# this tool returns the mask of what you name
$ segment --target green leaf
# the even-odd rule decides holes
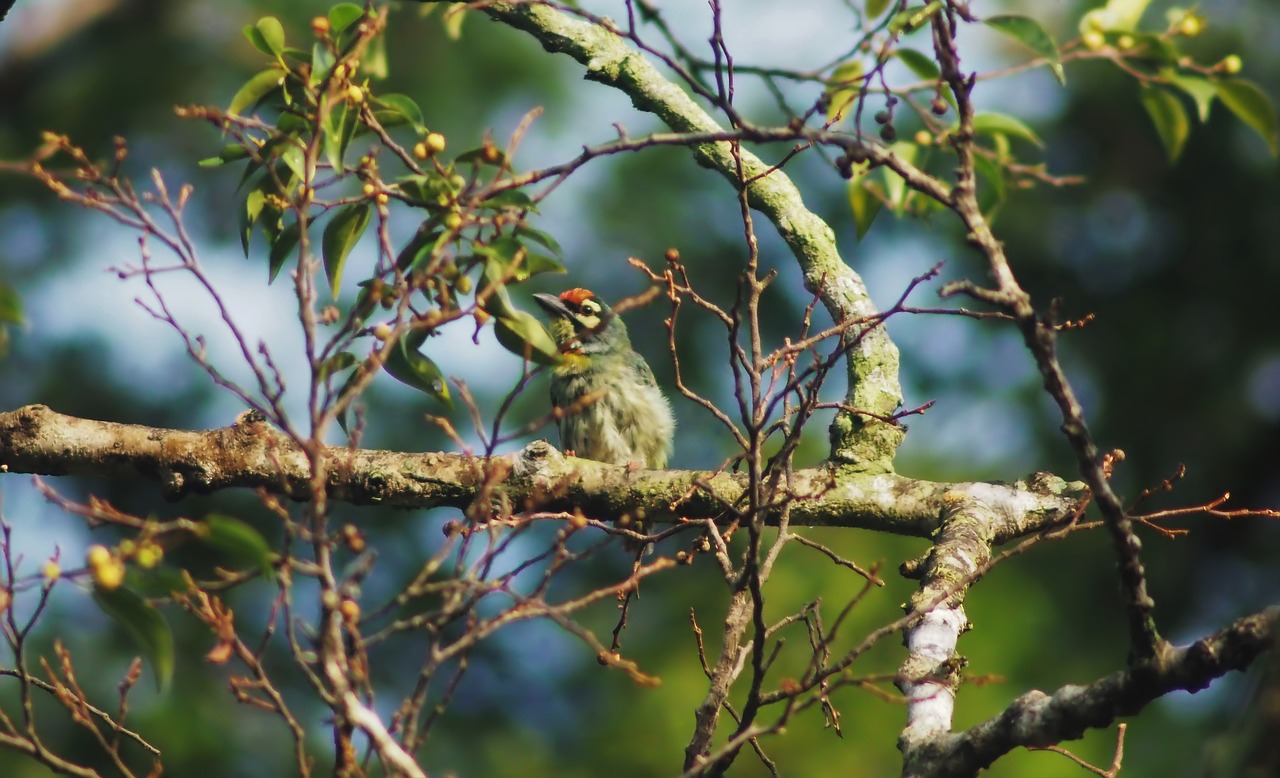
[[[259,217],[265,204],[266,196],[262,187],[268,183],[267,179],[263,178],[259,180],[259,184],[249,191],[239,212],[239,223],[238,232],[246,258],[249,254],[249,244],[253,226]]]
[[[300,240],[300,227],[298,222],[294,221],[283,228],[271,243],[269,258],[269,284],[273,282]]]
[[[490,256],[484,263],[483,272],[484,285],[478,293],[477,298],[484,310],[495,317],[514,317],[518,312],[513,305],[506,287],[511,275],[507,264]],[[486,290],[490,290],[488,294],[484,294]]]
[[[284,69],[273,68],[257,73],[245,82],[233,97],[228,109],[228,113],[235,114],[240,114],[247,108],[254,107],[273,92],[281,88],[285,80],[287,73]]]
[[[241,520],[221,514],[212,513],[205,516],[200,537],[202,542],[225,553],[237,566],[257,568],[266,578],[274,578],[273,562],[276,556],[264,537],[249,524]]]
[[[1060,84],[1065,85],[1065,73],[1061,64],[1058,46],[1054,38],[1041,23],[1030,17],[1015,15],[1000,15],[985,19],[985,24],[1003,34],[1016,40],[1049,62],[1052,71]]]
[[[391,351],[384,366],[385,371],[403,383],[427,394],[451,408],[452,404],[447,384],[437,364],[432,360],[421,353],[418,349],[426,335],[426,331],[419,331],[413,336],[402,338]]]
[[[1279,127],[1276,108],[1267,95],[1255,84],[1245,79],[1232,79],[1219,82],[1217,86],[1219,98],[1235,115],[1259,134],[1267,144],[1273,156],[1277,155]]]
[[[136,593],[128,588],[120,587],[110,590],[95,586],[93,598],[102,611],[123,626],[140,648],[145,658],[151,665],[158,689],[162,691],[166,689],[172,677],[175,663],[174,643],[170,628],[162,614]]]
[[[869,21],[882,15],[894,0],[867,0],[866,7],[866,16]]]
[[[343,169],[347,121],[349,113],[348,104],[344,102],[327,113],[322,117],[322,144],[327,162],[333,170],[338,171]]]
[[[826,124],[833,125],[845,118],[848,110],[861,92],[863,87],[863,66],[861,61],[856,60],[843,63],[837,67],[827,81],[823,96],[827,104],[826,115]]]
[[[268,16],[259,19],[254,28],[258,35],[250,37],[251,42],[266,54],[279,57],[285,48],[285,34],[281,22],[275,17]],[[246,30],[246,35],[250,31]]]
[[[348,2],[335,5],[328,12],[331,34],[336,35],[342,32],[365,15],[364,9],[357,4]]]
[[[465,163],[472,163],[480,165],[502,166],[507,164],[507,159],[505,153],[499,149],[495,149],[496,153],[489,157],[485,156],[483,147],[466,151],[458,155],[456,162],[460,164]],[[515,190],[506,190],[509,192]]]
[[[461,30],[465,17],[466,7],[454,5],[445,11],[442,20],[444,29],[450,40],[456,41],[461,38]]]
[[[549,272],[558,273],[567,272],[567,268],[556,259],[538,252],[526,252],[524,260],[517,269],[516,279],[522,281],[535,275]]]
[[[242,144],[234,143],[224,147],[218,156],[200,160],[198,164],[202,167],[210,168],[219,166],[228,162],[236,161],[249,157],[249,152]]]
[[[336,62],[334,55],[324,43],[318,41],[313,44],[309,82],[311,86],[318,85],[329,77],[330,73]]]
[[[869,168],[869,163],[864,162],[854,166],[848,189],[848,197],[855,224],[856,236],[859,241],[866,235],[882,207],[882,201],[867,187],[868,181],[866,174]]]
[[[886,195],[889,206],[899,215],[904,211],[907,198],[911,191],[906,185],[906,181],[887,166],[882,166],[881,169],[886,189]],[[908,164],[914,163],[919,148],[916,144],[905,141],[899,141],[889,146],[889,151]]]
[[[525,311],[513,310],[509,316],[494,318],[495,334],[500,344],[509,351],[525,359],[544,365],[554,365],[560,361],[561,355],[554,341],[537,318]]]
[[[1145,87],[1141,90],[1140,101],[1153,121],[1171,162],[1176,160],[1180,154],[1190,131],[1190,123],[1182,103],[1176,96],[1158,87]]]
[[[0,283],[0,322],[19,324],[24,322],[21,300],[15,288],[6,284]]]
[[[894,54],[919,78],[926,81],[936,81],[940,76],[940,69],[936,62],[929,56],[917,50],[908,48],[894,49]]]
[[[1120,32],[1131,32],[1135,30],[1150,0],[1110,0],[1105,7],[1090,11],[1082,17],[1080,24],[1080,33],[1113,31]]]
[[[908,34],[915,31],[926,24],[932,16],[945,5],[941,0],[936,0],[924,6],[911,6],[895,15],[889,23],[888,28],[890,34]]]
[[[984,215],[989,219],[993,219],[995,214],[1004,203],[1006,195],[1006,184],[1003,168],[995,161],[985,156],[979,155],[974,155],[974,165],[979,179],[989,184],[978,188],[979,206]]]
[[[563,258],[563,251],[560,245],[550,234],[527,225],[522,224],[516,227],[515,232],[518,237],[531,240],[552,252],[557,258]]]
[[[322,238],[322,253],[326,275],[329,280],[334,297],[338,296],[343,268],[346,258],[363,233],[370,220],[370,205],[366,201],[342,207],[325,227]]]
[[[361,62],[361,72],[367,76],[377,79],[385,79],[388,75],[389,69],[385,35],[379,35],[370,41]]]
[[[295,177],[300,180],[305,180],[305,157],[303,149],[298,146],[290,144],[282,150],[281,159]]]
[[[1009,115],[1000,113],[982,113],[974,116],[973,127],[975,134],[1002,135],[1024,139],[1038,146],[1042,146],[1043,142],[1034,131],[1019,119]]]
[[[384,126],[392,126],[405,123],[410,124],[418,134],[426,134],[426,128],[422,112],[416,102],[406,95],[393,93],[378,96],[372,99],[373,104],[385,110],[375,110],[375,115]]]
[[[1169,73],[1164,76],[1175,86],[1194,100],[1197,110],[1197,117],[1201,123],[1208,121],[1212,104],[1218,93],[1218,84],[1204,77],[1182,75],[1174,73]]]
[[[317,379],[322,382],[326,381],[335,374],[354,366],[359,360],[353,353],[343,351],[332,356],[322,363],[318,371]]]

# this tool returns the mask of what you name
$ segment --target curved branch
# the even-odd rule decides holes
[[[656,521],[721,516],[748,488],[745,475],[710,471],[642,471],[564,456],[544,441],[535,441],[518,452],[487,459],[447,453],[412,453],[328,447],[328,498],[353,504],[421,508],[447,506],[466,508],[478,499],[488,500],[499,514],[535,509],[575,511],[604,520],[645,517]],[[245,414],[229,427],[205,431],[184,431],[76,418],[34,405],[0,414],[0,472],[138,478],[159,481],[169,499],[232,488],[253,488],[299,500],[309,500],[309,458],[293,441],[252,414]],[[1043,473],[1012,485],[988,483],[941,483],[826,466],[796,471],[788,500],[791,526],[847,526],[928,538],[951,506],[963,501],[982,504],[992,518],[987,537],[999,543],[1069,521],[1085,495],[1084,487]]]
[[[483,3],[480,10],[496,20],[532,35],[550,52],[568,54],[587,69],[586,78],[612,87],[629,96],[637,109],[654,114],[676,133],[717,133],[725,131],[680,85],[671,81],[615,31],[604,26],[604,22],[576,18],[547,5],[506,2]],[[877,313],[861,277],[839,256],[833,228],[806,207],[798,189],[785,174],[743,148],[736,159],[729,141],[691,144],[698,163],[718,172],[737,188],[745,178],[750,205],[774,225],[795,256],[803,272],[806,288],[819,295],[835,322],[873,317]],[[898,377],[899,351],[881,327],[854,345],[848,357],[848,405],[868,414],[839,413],[831,428],[833,460],[880,472],[892,470],[892,457],[905,432],[900,425],[886,422],[903,402]]]
[[[939,778],[973,775],[1018,746],[1043,746],[1081,737],[1089,729],[1109,726],[1116,718],[1137,713],[1152,701],[1175,690],[1198,691],[1228,672],[1247,668],[1262,652],[1274,647],[1280,607],[1273,607],[1239,619],[1215,634],[1182,648],[1168,648],[1165,653],[1083,686],[1066,685],[1050,695],[1034,690],[1019,697],[1002,713],[962,733],[943,735],[927,743],[917,743],[903,750],[908,759],[903,775]]]

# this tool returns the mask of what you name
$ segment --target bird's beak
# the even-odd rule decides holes
[[[546,294],[539,293],[533,295],[534,300],[545,310],[554,317],[572,318],[573,314],[556,295]]]

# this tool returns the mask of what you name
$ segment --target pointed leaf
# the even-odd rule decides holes
[[[228,109],[228,113],[235,114],[240,114],[246,109],[255,106],[266,97],[281,87],[286,77],[286,71],[277,68],[273,68],[258,73],[251,77],[238,91],[233,97]]]
[[[313,44],[309,82],[311,86],[318,85],[329,77],[330,73],[336,62],[334,55],[323,42],[318,41]]]
[[[985,19],[985,24],[1001,33],[1014,39],[1048,61],[1051,69],[1060,84],[1065,85],[1065,73],[1060,61],[1058,45],[1053,37],[1041,23],[1030,17],[1015,15],[1000,15]]]
[[[885,184],[888,203],[895,213],[899,215],[903,212],[907,198],[911,190],[907,187],[904,179],[885,165],[881,170]],[[909,164],[913,163],[920,148],[913,143],[899,140],[888,148],[893,154]]]
[[[271,578],[275,575],[272,565],[276,556],[264,537],[254,528],[246,522],[226,515],[211,513],[206,516],[203,523],[204,532],[200,536],[203,542],[227,554],[237,566],[248,567],[256,567],[266,578]]]
[[[238,231],[244,253],[247,259],[249,253],[249,244],[253,226],[261,214],[266,202],[266,196],[261,186],[267,182],[265,178],[259,180],[259,185],[249,191],[239,212],[239,224]]]
[[[1004,202],[1006,194],[1006,188],[1003,168],[997,163],[988,157],[980,155],[974,155],[974,161],[975,169],[980,180],[984,181],[988,185],[978,187],[979,206],[983,213],[988,219],[992,219]]]
[[[264,53],[279,57],[285,47],[285,34],[281,22],[275,17],[268,16],[259,19],[255,26],[255,30],[259,33],[261,42],[266,46]]]
[[[563,258],[563,251],[559,243],[550,234],[527,225],[521,224],[515,230],[517,236],[531,240],[552,252],[558,258]]]
[[[560,353],[554,341],[537,318],[528,312],[516,310],[506,317],[494,318],[495,334],[500,344],[512,353],[539,364],[554,365],[560,361]]]
[[[272,283],[299,242],[300,238],[300,229],[298,221],[294,221],[282,229],[272,242],[269,255],[269,284]]]
[[[371,101],[382,110],[375,110],[375,115],[384,126],[392,126],[396,124],[409,123],[419,135],[425,134],[426,129],[422,112],[416,102],[406,95],[393,93],[377,96]]]
[[[842,64],[835,68],[827,83],[823,96],[827,104],[826,115],[826,124],[831,125],[836,124],[844,118],[863,88],[863,63],[857,59]]]
[[[1043,142],[1033,130],[1019,119],[1009,115],[1000,113],[982,113],[974,116],[973,125],[975,134],[1002,135],[1024,139],[1038,146],[1043,146]]]
[[[868,181],[866,173],[870,164],[862,163],[854,167],[853,174],[850,179],[848,189],[848,197],[855,224],[856,236],[858,240],[862,240],[882,208],[882,200],[867,188]]]
[[[1276,108],[1267,95],[1255,83],[1242,79],[1233,79],[1220,82],[1217,86],[1219,98],[1235,115],[1259,134],[1267,144],[1273,156],[1277,155],[1280,130]]]
[[[1174,95],[1158,87],[1146,87],[1141,90],[1140,101],[1153,121],[1171,162],[1178,158],[1190,131],[1190,123],[1181,101]]]
[[[451,399],[447,384],[441,371],[435,362],[421,353],[418,348],[422,341],[420,338],[408,337],[401,339],[391,351],[384,366],[386,372],[407,385],[431,396],[448,407],[452,407]]]
[[[336,35],[342,32],[365,15],[364,9],[355,3],[345,2],[333,6],[328,12],[331,34]]]
[[[335,374],[354,366],[359,360],[353,353],[344,351],[336,354],[326,360],[320,367],[318,371],[318,379],[322,382],[326,381]]]
[[[895,49],[894,54],[919,78],[926,81],[936,81],[940,75],[939,65],[929,56],[917,50],[908,48]]]
[[[1193,99],[1197,109],[1197,117],[1201,123],[1208,121],[1212,104],[1218,93],[1218,84],[1203,77],[1183,75],[1172,73],[1165,76],[1175,86]]]
[[[158,689],[162,691],[167,687],[172,677],[175,663],[174,643],[170,628],[162,614],[133,591],[125,587],[118,587],[110,590],[95,586],[93,597],[101,610],[123,626],[140,648],[144,657],[151,665]]]
[[[325,227],[322,238],[322,253],[326,275],[329,280],[334,297],[338,296],[343,268],[346,258],[363,233],[369,222],[371,209],[368,202],[361,202],[342,207]]]

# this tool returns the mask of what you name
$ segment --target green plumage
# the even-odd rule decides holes
[[[535,295],[536,301],[552,315],[551,330],[563,353],[563,361],[551,370],[551,402],[561,415],[558,424],[562,448],[584,458],[615,464],[636,464],[656,469],[665,467],[670,456],[674,431],[674,420],[669,403],[657,385],[649,365],[631,346],[624,323],[602,302],[586,290],[574,289],[559,296]]]

